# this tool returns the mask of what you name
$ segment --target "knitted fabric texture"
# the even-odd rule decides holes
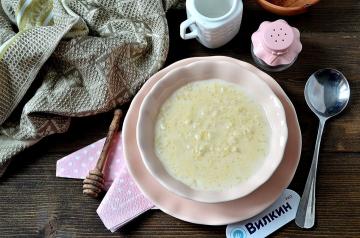
[[[162,66],[166,58],[169,44],[167,23],[164,12],[177,2],[176,0],[1,0],[0,16],[0,176],[10,158],[50,134],[67,132],[72,117],[80,117],[108,111],[129,101],[145,81]]]

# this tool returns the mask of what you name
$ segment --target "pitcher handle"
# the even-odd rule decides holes
[[[186,33],[186,29],[191,26],[189,25],[195,24],[195,19],[193,18],[189,18],[180,24],[180,35],[182,39],[186,40],[196,38],[198,35],[198,30],[196,28],[191,31],[190,33]]]

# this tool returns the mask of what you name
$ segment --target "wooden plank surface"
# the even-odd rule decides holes
[[[352,95],[350,105],[341,116],[328,122],[323,140],[320,158],[317,197],[317,227],[311,231],[302,231],[292,223],[274,234],[270,237],[360,237],[360,100],[360,0],[327,0],[314,7],[312,12],[304,15],[285,19],[300,29],[304,49],[296,63],[287,71],[271,74],[282,86],[296,107],[303,135],[303,153],[299,167],[290,188],[301,193],[309,170],[317,128],[317,119],[306,106],[303,94],[303,90],[307,77],[317,69],[325,67],[334,67],[344,72],[350,82]],[[69,132],[65,134],[51,136],[18,156],[0,181],[0,237],[182,237],[225,237],[225,226],[214,227],[195,225],[178,220],[167,215],[160,211],[151,211],[127,225],[119,231],[112,234],[106,230],[95,212],[100,201],[82,196],[81,181],[55,177],[55,166],[58,159],[105,136],[108,125],[112,116],[111,112],[87,118],[74,119]],[[250,52],[250,35],[263,20],[274,20],[278,17],[265,12],[252,1],[245,1],[245,10],[243,23],[239,35],[227,45],[219,49],[211,50],[205,48],[195,41],[184,41],[179,38],[178,27],[181,21],[185,19],[184,10],[173,10],[168,13],[170,37],[170,48],[167,65],[184,58],[196,56],[225,55],[253,63]]]

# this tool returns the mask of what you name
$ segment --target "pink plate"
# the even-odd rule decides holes
[[[130,172],[138,186],[145,196],[156,206],[164,212],[172,216],[182,220],[194,223],[209,225],[223,225],[247,219],[259,213],[268,207],[280,196],[282,192],[290,183],[294,175],[300,159],[301,149],[301,134],[295,109],[285,93],[273,78],[248,63],[237,60],[229,57],[216,56],[214,57],[190,58],[179,61],[158,72],[149,79],[144,85],[133,100],[125,119],[123,129],[124,157]],[[165,74],[174,69],[201,60],[225,61],[236,64],[256,74],[268,84],[283,104],[286,115],[289,134],[284,156],[283,160],[271,178],[256,190],[247,196],[233,201],[212,204],[193,201],[176,195],[165,188],[149,173],[142,161],[136,141],[136,125],[138,118],[139,109],[144,98],[155,83],[162,78]]]

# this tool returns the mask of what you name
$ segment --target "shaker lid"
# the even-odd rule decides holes
[[[290,47],[294,40],[294,33],[292,27],[289,26],[286,22],[282,21],[276,21],[269,24],[266,24],[264,27],[263,39],[264,43],[270,50],[275,51],[283,51]]]
[[[300,35],[299,31],[295,28],[290,26],[286,21],[282,20],[276,20],[278,21],[270,22],[266,21],[261,24],[258,30],[252,35],[253,51],[256,56],[261,59],[266,63],[271,66],[275,66],[280,65],[289,64],[294,61],[294,60],[301,51],[302,47],[300,40]]]

